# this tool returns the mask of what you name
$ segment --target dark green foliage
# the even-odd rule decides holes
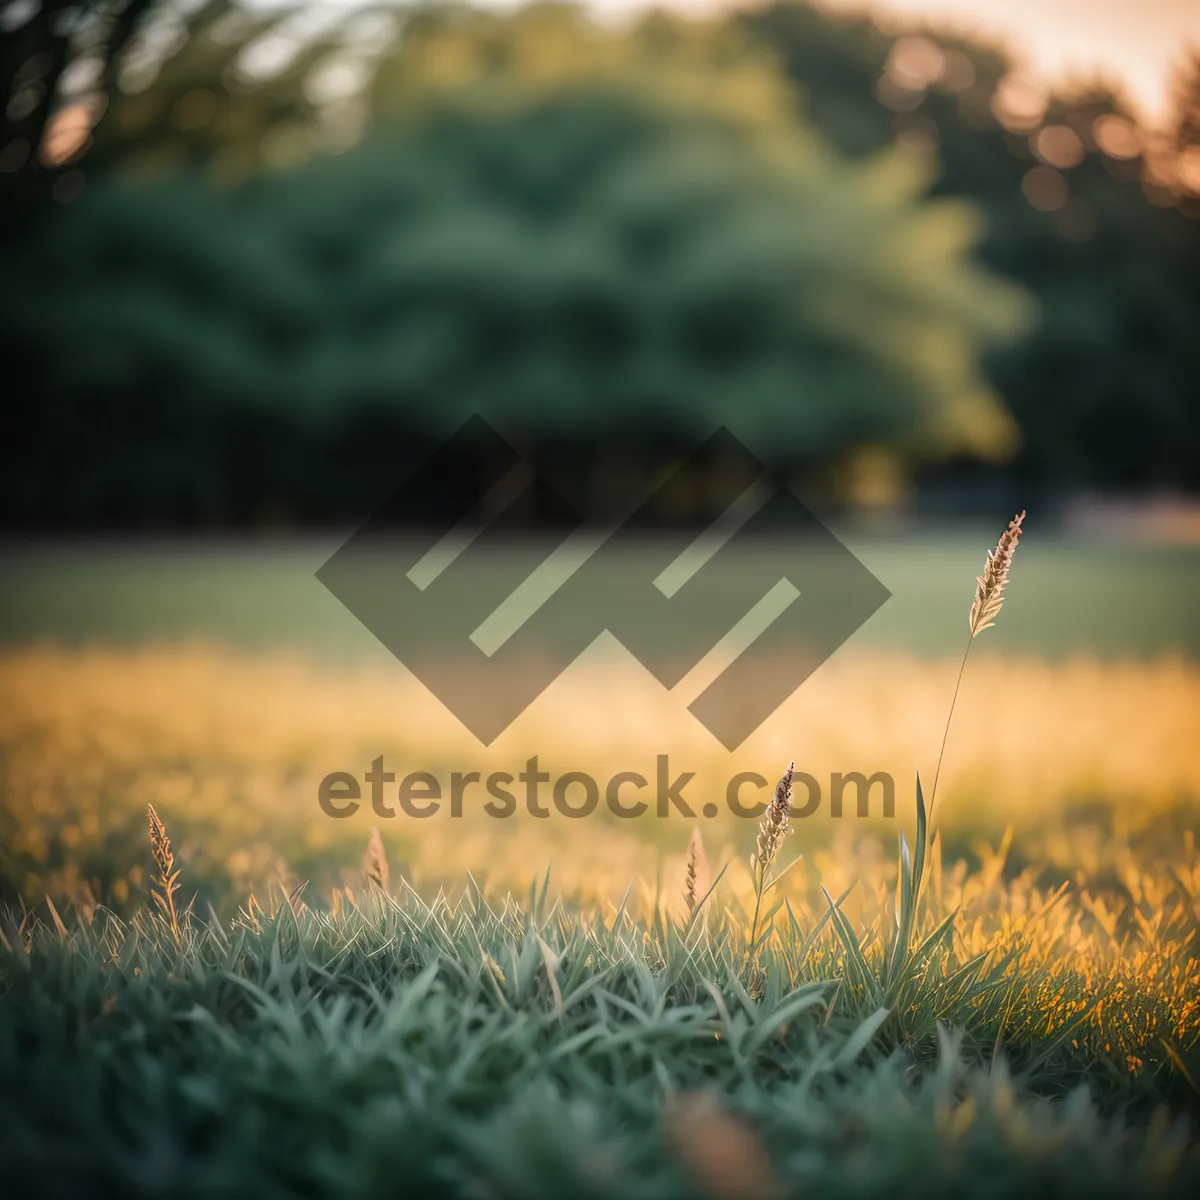
[[[46,162],[39,152],[54,112],[78,97],[63,86],[72,68],[90,68],[89,94],[106,104],[115,92],[112,68],[155,0],[38,0],[25,20],[17,18],[18,5],[5,6],[6,26],[0,34],[0,94],[4,98],[0,118],[0,153],[5,167],[0,172],[0,248],[22,233],[53,204],[54,184],[71,165]]]
[[[160,40],[157,68],[128,93],[113,86],[143,51],[121,54],[145,7],[86,7],[108,63],[97,86],[108,102],[88,153],[65,167],[87,183],[70,205],[49,199],[62,168],[6,174],[7,231],[42,226],[0,270],[0,351],[21,387],[0,498],[7,523],[211,523],[360,516],[394,485],[397,453],[479,408],[542,455],[565,456],[597,480],[616,463],[669,459],[717,419],[800,470],[825,472],[864,445],[885,444],[918,477],[945,455],[1002,457],[1013,441],[986,380],[1021,429],[1014,469],[1023,488],[1195,486],[1199,480],[1200,222],[1144,198],[1142,161],[1101,154],[1092,133],[1097,116],[1125,111],[1107,92],[1055,98],[1042,121],[1075,129],[1087,154],[1061,173],[1069,201],[1053,213],[1033,209],[1022,190],[1038,130],[1009,133],[990,114],[1008,60],[993,48],[938,35],[970,82],[932,85],[915,105],[893,113],[875,95],[896,41],[868,20],[836,21],[804,4],[781,4],[704,26],[656,16],[626,36],[601,31],[559,6],[507,17],[438,10],[367,38],[348,23],[312,40],[272,77],[250,80],[240,64],[257,40],[284,31],[293,12],[246,13],[215,0],[186,17],[151,11],[146,28]],[[327,106],[309,84],[324,68],[349,65],[362,72],[364,102]],[[1181,75],[1172,153],[1185,152],[1194,134],[1195,71]],[[5,39],[4,72],[20,74],[41,24]],[[934,154],[852,165],[913,137],[937,143]],[[999,275],[1036,296],[1036,323],[1016,342],[1017,294]],[[364,121],[374,132],[349,155],[322,157]],[[49,79],[83,49],[56,33]],[[43,102],[16,132],[36,140],[50,112]]]
[[[933,194],[966,197],[983,209],[987,224],[980,255],[991,267],[1029,287],[1039,302],[1039,322],[1033,334],[989,356],[990,375],[1022,429],[1024,445],[1016,464],[1024,474],[1062,486],[1196,486],[1200,481],[1200,308],[1200,221],[1148,204],[1139,185],[1142,162],[1109,158],[1098,150],[1091,131],[1098,116],[1127,112],[1120,98],[1102,90],[1053,98],[1041,122],[1027,134],[1008,133],[992,115],[992,100],[1009,67],[1004,54],[951,37],[934,36],[938,44],[970,61],[974,82],[962,91],[932,86],[912,112],[892,113],[873,94],[895,42],[867,20],[838,24],[802,4],[783,3],[747,15],[748,26],[778,50],[790,73],[805,91],[807,112],[821,131],[850,154],[873,151],[910,131],[936,140],[939,169]],[[1030,144],[1040,128],[1064,124],[1078,133],[1087,152],[1081,164],[1063,171],[1070,199],[1060,211],[1039,212],[1022,195],[1022,179],[1037,163]],[[1179,89],[1181,144],[1185,144],[1190,94],[1186,75]],[[1180,205],[1197,216],[1195,197]]]
[[[31,380],[4,507],[28,519],[216,521],[253,518],[278,500],[302,516],[361,512],[394,484],[386,459],[408,436],[447,432],[476,410],[515,436],[627,444],[664,434],[684,443],[724,422],[759,451],[805,463],[826,462],[865,443],[890,443],[902,452],[994,451],[1010,430],[974,370],[981,348],[1019,326],[1021,297],[971,266],[966,254],[978,230],[968,209],[923,201],[924,170],[897,154],[851,169],[790,118],[787,88],[735,38],[674,23],[631,34],[628,47],[566,12],[466,28],[467,47],[486,47],[497,29],[511,40],[511,79],[481,76],[477,88],[450,89],[415,75],[426,56],[461,36],[452,22],[379,70],[379,129],[354,151],[223,186],[197,174],[95,183],[5,270],[0,328],[28,359]],[[579,76],[544,88],[537,79],[540,38],[554,36],[581,59]],[[142,127],[129,113],[154,107],[144,93],[122,100],[98,134]],[[171,106],[195,71],[168,62],[155,104]],[[646,60],[615,80],[591,61],[614,49]],[[239,100],[249,129],[271,124],[268,104]],[[152,130],[129,145],[131,162],[170,136]],[[185,136],[180,154],[201,162],[205,138]],[[46,469],[49,447],[72,467],[69,480]]]

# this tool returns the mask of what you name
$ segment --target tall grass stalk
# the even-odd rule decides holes
[[[911,851],[902,829],[899,835],[897,889],[895,901],[896,935],[885,957],[884,973],[880,981],[879,996],[885,1005],[892,1004],[907,977],[909,966],[953,930],[954,916],[953,912],[936,928],[914,956],[912,947],[929,840],[930,822],[951,722],[970,650],[978,634],[992,626],[1002,607],[1005,589],[1026,513],[1022,511],[1011,521],[993,550],[988,550],[983,573],[979,576],[969,616],[969,637],[960,666],[944,732],[928,810],[925,805],[919,774],[916,779],[916,826],[914,847]],[[853,957],[858,948],[852,934],[835,920],[835,928],[841,932],[848,952]]]
[[[175,868],[171,842],[165,826],[152,804],[148,804],[147,809],[152,852],[158,874],[153,886],[152,895],[160,913],[169,923],[174,940],[178,943],[180,939],[180,925],[174,898],[178,885],[179,870]]]
[[[788,832],[793,787],[794,761],[792,761],[778,783],[774,796],[760,823],[755,851],[751,859],[751,864],[755,895],[755,906],[749,941],[750,955],[754,953],[757,943],[757,933],[763,896],[773,882],[770,878],[770,869]]]
[[[931,820],[951,723],[970,651],[978,634],[992,626],[1001,609],[1010,568],[1021,535],[1023,522],[1026,514],[1024,510],[1011,521],[994,549],[987,552],[984,571],[977,579],[977,587],[969,615],[969,635],[958,673],[941,745],[929,805],[928,815]]]

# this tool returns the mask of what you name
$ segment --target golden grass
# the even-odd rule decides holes
[[[1055,1031],[1129,1077],[1165,1053],[1184,1078],[1200,1040],[1200,866],[1191,825],[1200,795],[1200,755],[1193,727],[1200,704],[1200,669],[1182,662],[1118,663],[981,660],[963,688],[965,664],[927,663],[898,656],[838,657],[804,686],[736,754],[728,754],[633,662],[592,648],[486,751],[400,667],[336,666],[282,656],[254,658],[202,646],[132,651],[27,649],[0,660],[0,889],[45,899],[60,935],[65,930],[51,896],[73,902],[87,921],[99,901],[119,905],[146,901],[145,844],[129,834],[132,814],[149,814],[152,904],[179,943],[178,860],[188,864],[188,886],[241,903],[245,919],[256,925],[259,888],[300,914],[308,878],[319,872],[331,908],[428,883],[462,896],[469,875],[484,894],[521,890],[553,859],[559,895],[691,923],[712,875],[703,838],[692,814],[620,820],[602,811],[583,826],[563,814],[487,819],[479,798],[454,815],[386,820],[367,803],[345,821],[325,815],[317,801],[319,780],[333,771],[362,777],[382,757],[396,781],[411,771],[429,771],[447,785],[454,772],[518,771],[535,754],[549,773],[587,772],[601,784],[621,771],[655,778],[663,754],[672,759],[666,778],[692,773],[688,801],[696,811],[715,801],[704,823],[720,869],[710,902],[748,932],[748,963],[785,922],[816,937],[831,913],[851,975],[885,980],[889,1004],[902,1002],[911,932],[921,924],[947,932],[959,961],[990,959],[1008,984],[998,1028],[1029,1045]],[[948,715],[933,780],[945,782],[939,834],[927,845],[923,806],[911,857],[902,836],[899,868],[880,840],[895,838],[896,822],[881,811],[833,820],[828,806],[795,806],[795,789],[826,785],[834,772],[893,775],[900,822],[914,811],[910,780],[929,763],[951,677],[955,737],[947,757]],[[967,650],[999,613],[1023,515],[1010,522],[977,582]],[[729,812],[725,783],[740,772],[758,771],[765,791],[774,764],[791,761],[759,820],[753,855],[741,853],[755,829]],[[773,871],[784,837],[795,828],[801,861]],[[739,1136],[711,1113],[706,1141]],[[157,805],[182,835],[177,854]],[[918,976],[930,966],[919,950],[911,962]],[[991,833],[962,855],[965,836]],[[948,857],[942,832],[959,839]]]
[[[278,656],[255,658],[203,647],[134,650],[27,650],[0,657],[0,879],[32,902],[48,894],[80,905],[136,906],[150,899],[145,814],[151,804],[173,837],[166,877],[182,868],[182,890],[244,903],[254,889],[265,903],[281,884],[294,908],[306,879],[313,904],[341,903],[368,887],[462,888],[468,871],[489,891],[520,890],[552,861],[556,893],[617,906],[628,887],[631,911],[663,905],[682,919],[727,862],[711,903],[751,920],[756,890],[747,861],[758,823],[723,815],[710,821],[547,818],[380,820],[366,806],[348,820],[331,820],[316,805],[317,783],[330,770],[363,773],[378,754],[394,772],[516,768],[536,752],[549,770],[653,771],[655,753],[670,753],[673,769],[697,772],[686,794],[697,807],[739,769],[771,777],[787,761],[819,778],[834,770],[892,771],[897,781],[897,817],[911,830],[912,776],[930,768],[957,663],[844,655],[827,664],[735,755],[727,753],[634,666],[597,658],[571,669],[491,749],[484,751],[400,668],[333,666]],[[980,656],[963,684],[943,773],[939,829],[958,849],[931,852],[924,898],[934,914],[959,910],[955,945],[963,956],[1020,946],[1029,969],[1017,1022],[1101,1001],[1086,1034],[1137,1059],[1143,1045],[1192,1046],[1200,1029],[1200,975],[1193,934],[1200,921],[1200,857],[1178,809],[1200,799],[1200,753],[1193,726],[1200,703],[1200,670],[1183,662],[1131,663],[1008,661]],[[780,885],[802,927],[810,930],[824,913],[823,887],[836,896],[857,882],[843,906],[849,922],[867,936],[893,918],[896,821],[829,820],[827,804],[814,817],[792,821],[791,849],[804,857]],[[1065,822],[1064,807],[1087,800],[1097,806],[1096,820]]]
[[[636,664],[595,655],[571,668],[491,747],[485,751],[400,667],[322,665],[284,656],[254,658],[203,646],[130,651],[30,649],[0,657],[0,815],[9,862],[4,872],[34,897],[73,877],[94,883],[95,867],[153,803],[176,833],[176,853],[244,886],[276,877],[280,859],[302,874],[318,861],[357,867],[372,825],[378,824],[394,865],[412,877],[454,879],[469,870],[518,885],[551,860],[560,884],[591,894],[619,894],[634,874],[654,881],[664,855],[680,862],[675,894],[681,894],[688,821],[590,819],[586,827],[558,816],[539,821],[521,812],[504,822],[479,817],[379,820],[366,805],[349,820],[331,820],[317,807],[317,783],[332,770],[363,774],[378,754],[399,777],[409,771],[518,770],[533,753],[549,771],[587,770],[602,781],[618,770],[637,770],[653,779],[656,753],[670,754],[671,770],[696,773],[685,794],[695,809],[712,799],[723,812],[702,826],[715,865],[754,836],[753,824],[724,812],[724,787],[734,772],[754,769],[770,779],[789,760],[827,785],[832,771],[888,771],[896,778],[898,815],[910,814],[915,772],[930,776],[956,663],[930,663],[899,656],[837,657],[822,669],[735,754],[728,754]],[[1087,803],[1111,811],[1116,830],[1137,828],[1165,810],[1200,799],[1200,750],[1193,728],[1200,705],[1200,670],[1175,660],[1149,664],[1007,660],[980,656],[964,682],[942,776],[939,827],[998,835],[1008,823],[1033,830],[1052,854],[1064,805]],[[842,821],[830,821],[827,795],[814,816],[793,822],[797,853],[863,832],[851,802]],[[145,887],[135,864],[127,875],[99,882],[127,891]],[[874,825],[891,840],[894,822]]]

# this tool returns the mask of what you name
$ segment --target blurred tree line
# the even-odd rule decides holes
[[[531,453],[578,465],[601,491],[640,463],[650,468],[721,423],[831,495],[888,498],[896,474],[928,479],[997,459],[1026,486],[1200,484],[1197,322],[1200,311],[1200,223],[1191,219],[1185,116],[1173,144],[1154,145],[1113,94],[1057,97],[1042,109],[1012,89],[1008,62],[994,50],[917,31],[901,37],[789,3],[710,23],[652,14],[626,32],[597,28],[575,9],[547,5],[502,17],[458,8],[246,11],[221,0],[181,9],[99,1],[3,14],[10,123],[0,144],[0,340],[15,386],[0,509],[9,525],[237,522],[358,516],[393,484],[396,460],[479,410]]]
[[[1101,84],[1069,96],[1039,97],[1013,78],[1007,56],[986,46],[920,31],[888,37],[866,18],[840,23],[803,5],[781,4],[748,15],[745,22],[777,49],[805,93],[808,113],[819,128],[850,155],[869,153],[898,139],[928,146],[940,164],[930,195],[968,197],[984,212],[986,232],[978,254],[985,263],[1029,289],[1037,298],[1040,318],[1030,334],[988,355],[987,372],[1022,429],[1022,445],[1013,467],[1027,479],[1107,487],[1200,486],[1200,224],[1200,58],[1193,54],[1180,74],[1172,130],[1142,130],[1121,95]]]

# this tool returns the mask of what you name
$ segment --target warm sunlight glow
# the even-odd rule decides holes
[[[1200,44],[1200,5],[1192,0],[1003,0],[833,0],[822,0],[826,8],[851,12],[869,11],[894,21],[918,19],[992,37],[1010,45],[1018,58],[1018,69],[1045,84],[1058,85],[1067,80],[1110,79],[1122,87],[1136,107],[1154,119],[1162,118],[1170,103],[1171,74],[1187,46]]]
[[[1081,140],[1074,130],[1065,125],[1053,125],[1042,129],[1035,138],[1033,148],[1039,159],[1045,164],[1062,169],[1069,169],[1079,164],[1085,156],[1085,149]]]
[[[1118,159],[1129,159],[1137,157],[1141,151],[1141,140],[1135,126],[1128,120],[1115,114],[1107,114],[1097,118],[1093,125],[1092,134],[1099,148],[1110,157]]]

